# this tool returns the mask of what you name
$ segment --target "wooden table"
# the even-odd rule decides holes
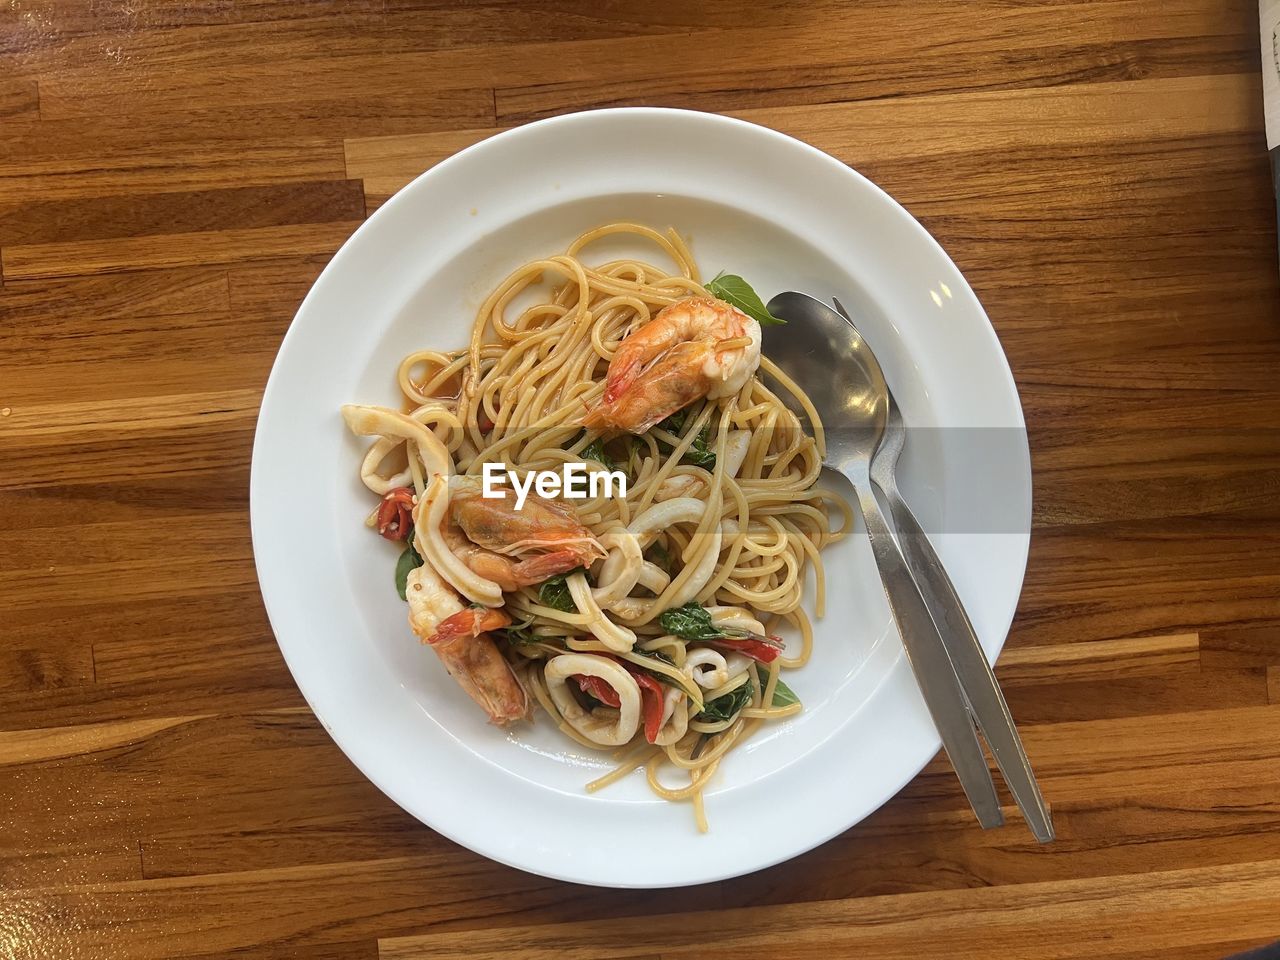
[[[0,957],[102,960],[161,957],[337,960],[516,955],[526,957],[1215,958],[1280,936],[1280,332],[1274,207],[1262,126],[1256,8],[1252,0],[878,0],[868,3],[629,0],[606,4],[328,0],[8,0],[0,19]],[[499,128],[579,107],[644,103],[730,112],[807,139],[875,179],[925,223],[970,278],[996,326],[1023,395],[1035,464],[1035,528],[1025,590],[1000,671],[1055,815],[1060,840],[1037,848],[1018,819],[996,832],[976,829],[943,758],[873,817],[822,848],[766,873],[685,891],[613,892],[542,880],[484,861],[409,818],[359,775],[309,713],[276,649],[257,591],[247,521],[247,480],[257,404],[280,338],[317,271],[376,204],[429,164]]]

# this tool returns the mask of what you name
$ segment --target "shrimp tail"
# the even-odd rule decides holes
[[[435,633],[423,642],[432,645],[446,643],[461,638],[474,638],[485,632],[507,626],[513,621],[503,609],[469,607],[443,620],[437,627]]]

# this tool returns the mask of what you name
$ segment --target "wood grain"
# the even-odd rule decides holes
[[[1079,958],[1155,956],[1170,944],[1170,929],[1181,931],[1179,957],[1220,957],[1234,946],[1274,934],[1280,909],[1280,862],[1262,862],[1199,870],[1159,872],[1139,878],[1113,878],[822,903],[793,905],[681,917],[649,917],[625,921],[540,926],[382,941],[381,960],[426,960],[439,957],[497,958],[517,954],[535,960],[642,956],[656,949],[663,958],[702,957],[708,940],[723,944],[736,956],[770,958],[783,954],[794,957],[871,956],[908,960],[947,943],[947,956],[983,960],[993,955],[1014,958]]]
[[[361,960],[447,957],[919,956],[1216,960],[1280,935],[1280,388],[1280,308],[1274,205],[1263,132],[1256,4],[1251,0],[903,0],[536,2],[399,0],[134,0],[128,4],[14,0],[0,6],[0,949],[6,959]],[[250,450],[263,384],[297,305],[339,244],[386,198],[434,162],[514,124],[567,110],[642,103],[722,111],[802,137],[885,186],[938,238],[978,292],[1010,360],[1027,418],[1035,483],[1034,532],[1022,599],[998,670],[1053,809],[1059,840],[1034,845],[1007,795],[1005,829],[978,831],[945,758],[938,757],[890,803],[833,841],[770,871],[685,891],[598,891],[528,876],[479,858],[414,821],[360,775],[310,713],[279,654],[257,591],[247,517]]]

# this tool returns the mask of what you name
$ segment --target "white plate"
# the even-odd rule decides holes
[[[813,661],[787,679],[806,704],[802,715],[762,731],[728,757],[706,797],[711,833],[697,835],[689,806],[657,800],[638,774],[592,797],[582,787],[608,764],[564,739],[545,721],[509,733],[491,726],[410,633],[391,579],[397,552],[361,525],[372,504],[356,473],[364,443],[348,435],[337,412],[343,402],[396,403],[394,371],[400,357],[414,348],[463,346],[480,298],[518,262],[561,250],[579,231],[614,218],[628,218],[684,232],[705,271],[729,270],[747,277],[765,299],[787,288],[843,298],[881,361],[910,425],[988,428],[1008,438],[977,453],[973,430],[925,430],[912,436],[903,463],[903,488],[928,529],[967,529],[934,538],[990,656],[998,654],[1016,607],[1028,549],[1030,470],[1020,405],[1000,344],[967,282],[923,228],[881,190],[828,155],[772,130],[715,115],[660,109],[619,109],[576,114],[530,124],[487,140],[434,167],[386,203],[338,252],[306,297],[282,345],[263,399],[253,454],[251,497],[253,544],[265,604],[288,665],[316,715],[353,762],[393,800],[439,832],[491,858],[541,875],[591,884],[638,887],[687,885],[747,873],[794,856],[849,828],[893,796],[940,748],[902,652],[864,538],[853,538],[829,551],[830,610],[817,629]]]

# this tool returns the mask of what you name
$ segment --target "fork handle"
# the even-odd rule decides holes
[[[887,489],[882,485],[898,535],[898,544],[943,641],[980,729],[1013,796],[1037,840],[1043,844],[1054,838],[1052,821],[1007,704],[967,613],[945,569],[913,513],[894,484]]]
[[[922,695],[960,782],[980,824],[985,828],[1002,825],[1003,818],[995,788],[963,691],[937,629],[904,559],[885,522],[865,468],[844,471],[855,487],[884,591]]]

